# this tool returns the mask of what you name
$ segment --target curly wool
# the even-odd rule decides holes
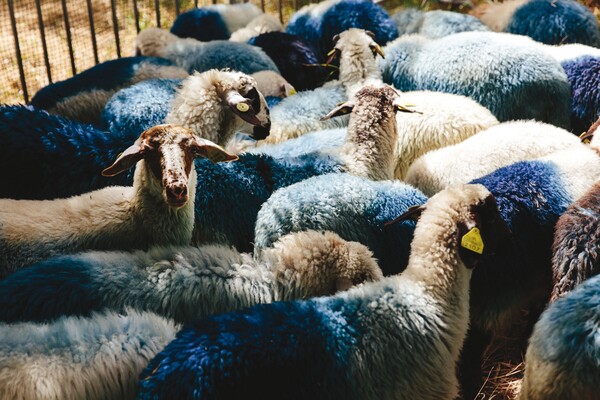
[[[572,131],[578,135],[586,131],[600,116],[600,56],[594,57],[586,56],[563,62],[562,65],[567,75],[572,94],[571,103],[571,123]]]
[[[348,242],[330,232],[307,231],[288,235],[277,242],[274,248],[253,259],[251,254],[241,254],[228,246],[206,245],[198,247],[156,247],[147,252],[90,252],[56,258],[33,265],[12,275],[0,282],[0,320],[7,322],[26,321],[48,321],[64,315],[88,315],[92,312],[107,309],[120,312],[130,308],[142,311],[150,311],[183,323],[189,323],[198,318],[248,307],[257,304],[299,299],[332,294],[364,281],[381,280],[382,274],[370,251],[360,243]]]
[[[386,59],[379,62],[384,81],[403,91],[420,90],[430,90],[464,95],[470,97],[491,111],[500,122],[522,119],[534,119],[568,129],[570,122],[570,89],[564,70],[558,62],[537,45],[520,36],[490,32],[462,32],[432,41],[420,35],[403,36],[388,45],[385,49]]]
[[[283,235],[308,229],[333,231],[346,240],[358,241],[369,247],[374,253],[385,276],[400,272],[407,265],[414,224],[411,220],[384,229],[383,224],[404,213],[409,207],[423,204],[427,199],[421,192],[400,182],[390,181],[373,181],[347,174],[328,174],[305,180],[275,192],[262,207],[256,219],[254,243],[256,252],[272,246]]]
[[[542,400],[561,399],[580,399],[591,400],[597,398],[600,387],[598,380],[600,372],[598,361],[600,357],[600,348],[598,344],[598,326],[600,303],[600,277],[593,277],[583,283],[548,307],[536,324],[527,349],[525,367],[525,375],[522,383],[520,399],[538,399]]]
[[[164,78],[185,78],[188,73],[168,60],[156,57],[141,57],[127,57],[104,62],[77,74],[69,79],[49,84],[38,91],[31,100],[30,104],[35,107],[79,122],[86,123],[99,124],[102,109],[111,96],[120,89],[147,79]]]
[[[215,40],[227,40],[230,36],[230,32],[221,14],[215,10],[207,8],[196,8],[178,15],[170,28],[170,32],[181,38],[192,38],[204,42]]]
[[[134,399],[139,374],[151,359],[171,341],[180,327],[165,319],[150,313],[139,313],[129,310],[122,315],[112,312],[93,314],[88,318],[62,318],[50,324],[23,323],[19,324],[0,324],[0,399],[87,399],[91,400],[112,399]]]
[[[475,17],[463,13],[440,10],[436,10],[425,12],[412,8],[408,8],[397,12],[391,16],[397,25],[400,35],[411,34],[420,34],[429,38],[434,39],[444,37],[452,34],[469,31],[478,31],[482,32],[491,30],[482,21]]]
[[[249,40],[248,44],[259,47],[274,61],[282,76],[294,86],[299,91],[315,89],[323,84],[327,78],[327,72],[324,67],[318,65],[321,61],[310,43],[299,36],[283,32],[269,32],[254,37]]]

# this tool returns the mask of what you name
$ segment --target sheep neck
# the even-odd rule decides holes
[[[355,110],[349,123],[346,143],[340,152],[350,173],[374,180],[394,179],[394,152],[398,133],[394,111],[384,112],[373,105],[366,105]]]
[[[343,85],[349,99],[353,98],[356,93],[363,87],[367,85],[382,85],[382,75],[378,68],[372,55],[368,49],[358,48],[352,48],[343,51],[340,61],[340,70],[339,80]]]
[[[144,234],[151,245],[171,244],[188,245],[191,240],[194,221],[194,204],[196,185],[196,173],[194,168],[191,170],[188,183],[189,200],[184,206],[176,210],[166,203],[161,183],[154,176],[147,166],[144,159],[137,164],[134,177],[134,195],[131,206],[133,211],[131,215],[133,222],[132,226],[138,226],[143,229],[135,229],[135,235]]]
[[[454,218],[431,218],[424,220],[420,218],[411,247],[411,254],[407,268],[401,277],[411,281],[423,288],[423,292],[428,294],[443,306],[444,312],[443,320],[463,320],[467,326],[469,307],[469,284],[471,271],[465,267],[458,254],[457,241],[457,226]]]

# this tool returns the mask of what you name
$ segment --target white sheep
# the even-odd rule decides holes
[[[365,284],[334,296],[301,301],[273,303],[197,321],[182,329],[177,336],[149,365],[141,375],[139,398],[168,399],[175,393],[181,398],[288,398],[305,399],[318,398],[343,399],[454,399],[458,394],[456,363],[468,328],[469,312],[469,281],[472,269],[505,238],[506,227],[500,217],[493,196],[481,185],[466,185],[445,191],[429,200],[416,228],[408,267],[404,272],[375,283]]]
[[[275,16],[268,14],[262,14],[251,20],[245,27],[244,27],[237,30],[231,34],[229,40],[233,41],[246,43],[251,38],[267,32],[276,32],[283,31],[284,29],[280,21]]]
[[[112,186],[65,199],[45,200],[22,200],[0,199],[0,278],[21,267],[51,256],[89,249],[114,249],[147,248],[151,245],[185,245],[190,243],[194,221],[194,202],[197,178],[194,166],[194,157],[205,157],[214,162],[232,160],[238,157],[227,153],[212,142],[195,137],[189,129],[170,125],[159,125],[143,132],[139,139],[118,157],[114,164],[102,171],[103,176],[116,175],[136,165],[133,187]]]
[[[85,399],[89,400],[114,399],[134,399],[139,374],[151,359],[174,338],[180,327],[172,322],[150,313],[139,313],[131,310],[122,315],[112,312],[94,314],[88,318],[69,317],[60,319],[50,324],[21,323],[17,324],[0,324],[0,398],[17,400]]]
[[[530,160],[550,154],[556,151],[584,145],[575,135],[561,128],[535,121],[512,121],[500,124],[480,132],[460,143],[432,151],[418,158],[410,167],[405,177],[406,182],[420,189],[426,195],[430,196],[449,186],[461,183],[466,183],[476,178],[481,177],[497,169],[519,161]]]
[[[382,278],[382,273],[368,248],[360,243],[346,241],[331,232],[306,231],[287,235],[277,242],[272,249],[265,250],[258,259],[247,253],[240,253],[228,246],[218,245],[204,245],[197,247],[158,247],[146,252],[91,252],[65,256],[43,261],[15,273],[0,283],[0,320],[5,322],[28,321],[48,321],[64,315],[87,315],[91,312],[106,309],[122,312],[129,307],[142,311],[150,311],[183,323],[189,323],[198,318],[251,306],[257,304],[308,298],[316,296],[329,295],[365,281],[374,281]]]

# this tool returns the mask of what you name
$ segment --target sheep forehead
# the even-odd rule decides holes
[[[463,184],[449,187],[433,196],[427,203],[426,210],[435,209],[443,209],[445,210],[452,209],[461,214],[470,212],[473,206],[491,197],[491,193],[481,184]]]
[[[366,86],[362,88],[356,93],[355,97],[358,104],[367,103],[371,103],[374,99],[380,102],[385,102],[391,104],[398,98],[400,97],[399,93],[395,89],[388,85],[384,85],[382,86]]]
[[[374,41],[364,30],[356,28],[351,28],[341,33],[340,33],[338,42],[335,47],[342,47],[353,45],[357,45],[368,46],[375,43]]]

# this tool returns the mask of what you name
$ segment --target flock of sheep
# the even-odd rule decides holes
[[[17,399],[475,399],[485,379],[484,356],[494,340],[512,335],[522,350],[525,369],[519,391],[507,394],[522,399],[597,399],[600,394],[600,264],[600,135],[593,135],[600,125],[600,28],[591,11],[572,0],[508,0],[479,7],[475,16],[445,11],[402,10],[391,16],[371,0],[326,0],[297,10],[286,27],[251,3],[208,6],[181,14],[169,30],[147,27],[135,39],[135,56],[109,61],[40,90],[28,105],[0,105],[0,356],[0,399]]]

